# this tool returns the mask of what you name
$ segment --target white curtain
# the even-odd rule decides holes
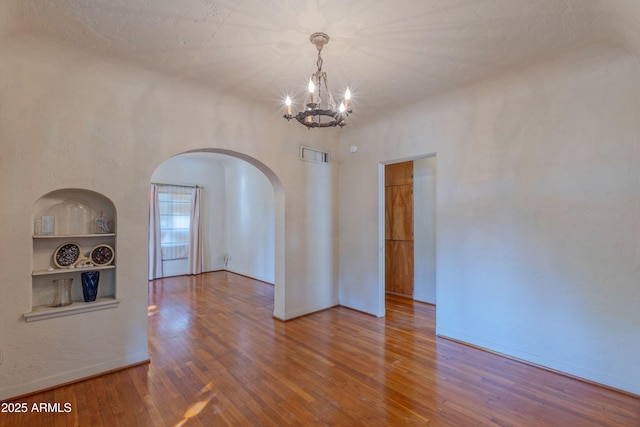
[[[201,187],[195,187],[192,191],[190,217],[190,229],[189,252],[188,264],[189,266],[189,274],[198,274],[202,273],[203,258],[202,249],[202,243],[200,221],[200,211]]]
[[[149,269],[148,274],[149,280],[164,277],[166,271],[168,275],[183,274],[200,274],[203,270],[203,263],[202,242],[200,222],[200,210],[201,188],[155,184],[151,184],[150,198],[149,229]],[[176,269],[176,263],[165,269],[164,262],[174,262],[181,259],[185,260],[184,267]]]
[[[158,198],[158,186],[151,183],[150,195],[149,227],[149,246],[148,279],[151,280],[158,278],[163,277],[163,268],[161,244],[160,219],[160,214]]]

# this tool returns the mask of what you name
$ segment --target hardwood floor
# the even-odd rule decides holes
[[[387,297],[387,318],[377,318],[344,308],[335,308],[284,323],[273,319],[273,286],[229,273],[219,272],[193,277],[177,277],[149,283],[149,344],[151,363],[20,399],[31,407],[32,403],[72,403],[70,413],[0,414],[1,426],[189,426],[266,425],[406,426],[417,425],[450,426],[500,425],[505,426],[640,426],[640,398],[604,389],[434,336],[435,307],[392,296]]]

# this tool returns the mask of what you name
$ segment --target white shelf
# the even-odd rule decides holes
[[[36,270],[32,272],[32,276],[42,276],[60,274],[66,274],[78,272],[91,271],[113,269],[115,269],[115,265],[111,264],[112,265],[102,266],[83,267],[71,268],[66,268],[62,269],[60,268],[56,268],[52,270]]]
[[[120,301],[114,298],[104,297],[99,297],[94,302],[74,301],[71,305],[60,307],[38,306],[33,307],[31,312],[25,313],[23,315],[27,323],[30,322],[76,314],[93,311],[114,308],[118,306]]]

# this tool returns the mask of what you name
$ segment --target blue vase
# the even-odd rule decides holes
[[[82,286],[84,299],[85,302],[92,302],[96,300],[99,278],[99,271],[90,271],[84,272],[81,275]]]

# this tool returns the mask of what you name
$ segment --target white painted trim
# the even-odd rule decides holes
[[[379,255],[378,268],[379,272],[378,299],[378,308],[375,314],[378,317],[384,317],[386,312],[385,295],[385,167],[386,163],[378,163],[378,212],[379,224],[378,228],[379,244]]]
[[[94,302],[74,302],[70,305],[62,307],[50,307],[42,306],[34,307],[32,311],[23,314],[26,322],[30,322],[65,316],[78,314],[88,312],[101,310],[118,307],[120,300],[106,297],[104,298],[99,298]]]
[[[71,371],[67,371],[61,374],[52,376],[35,381],[12,386],[0,389],[0,400],[8,400],[13,397],[20,396],[31,393],[35,391],[48,389],[59,385],[81,380],[101,374],[140,363],[145,362],[149,360],[147,352],[142,352],[125,357],[93,365],[77,370]]]
[[[286,313],[284,317],[276,316],[274,313],[274,317],[275,317],[281,320],[291,320],[295,318],[311,314],[317,312],[327,310],[336,307],[340,305],[337,299],[332,302],[330,306],[321,305],[317,306],[312,306]]]
[[[378,263],[379,271],[379,278],[378,297],[379,305],[376,317],[384,317],[386,309],[385,304],[385,215],[385,166],[391,164],[399,163],[407,161],[413,161],[431,157],[436,157],[438,153],[429,153],[431,154],[420,155],[399,159],[380,162],[378,166],[378,213],[379,225],[378,229],[379,241],[379,259]],[[436,289],[437,287],[437,277],[436,279]]]
[[[605,373],[583,368],[572,364],[526,352],[490,341],[485,340],[459,332],[436,327],[436,334],[438,337],[447,338],[460,342],[464,345],[465,343],[473,346],[503,355],[508,358],[518,359],[523,361],[523,363],[530,363],[545,368],[560,372],[587,381],[638,395],[640,395],[640,386],[636,383],[629,381],[625,378],[619,378],[610,376]]]

